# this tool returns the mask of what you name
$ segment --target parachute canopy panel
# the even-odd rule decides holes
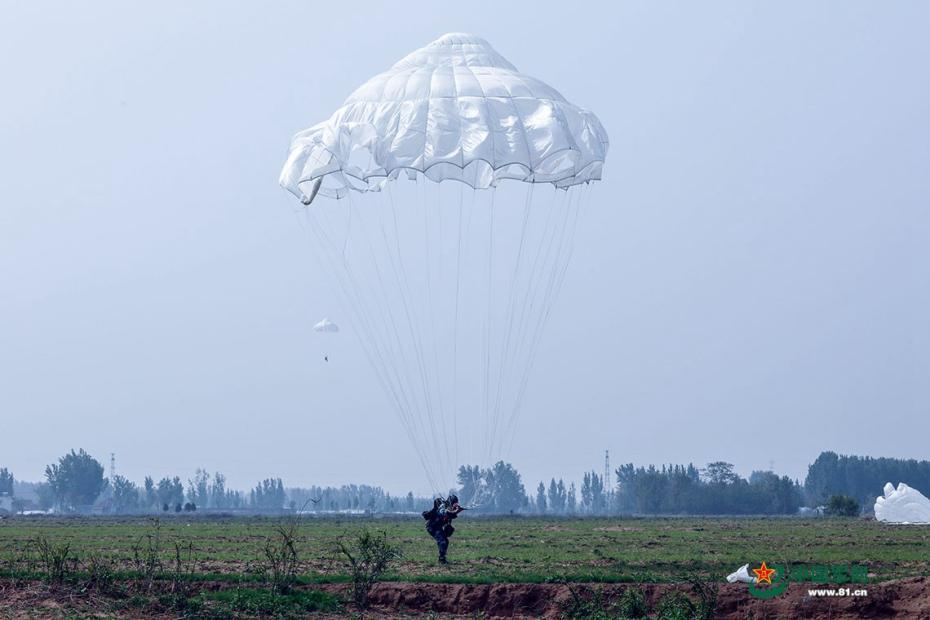
[[[350,191],[377,191],[403,171],[422,174],[433,181],[458,180],[474,188],[490,188],[505,179],[567,187],[600,179],[608,145],[608,136],[595,114],[566,101],[558,91],[539,80],[521,73],[480,37],[456,33],[446,35],[410,54],[357,89],[329,119],[295,135],[279,183],[308,205],[317,194],[338,198]]]

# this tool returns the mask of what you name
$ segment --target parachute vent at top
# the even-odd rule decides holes
[[[559,92],[538,79],[522,74],[483,39],[469,34],[448,34],[410,54],[357,89],[329,119],[295,135],[279,183],[307,204],[318,194],[338,198],[350,191],[377,191],[402,172],[423,174],[432,181],[458,180],[474,188],[490,188],[505,178],[534,183],[550,183],[563,188],[600,179],[609,137],[595,115],[566,101]]]

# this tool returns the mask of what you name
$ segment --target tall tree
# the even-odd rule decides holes
[[[479,502],[482,498],[478,497],[481,488],[484,475],[479,466],[475,466],[461,465],[457,475],[457,480],[459,487],[458,495],[463,505],[472,505]]]
[[[708,463],[704,471],[704,475],[709,483],[721,485],[732,484],[739,480],[739,476],[734,471],[734,466],[729,463],[721,461]]]
[[[45,473],[47,481],[54,493],[56,500],[64,511],[87,510],[94,502],[106,486],[107,482],[103,475],[104,469],[100,463],[82,449],[77,452],[73,450],[59,459],[58,463],[47,466]]]
[[[566,511],[570,514],[574,514],[577,509],[577,496],[575,483],[571,481],[566,498]]]
[[[229,507],[229,499],[226,488],[226,479],[223,473],[216,472],[213,477],[213,481],[210,487],[210,501],[206,506],[219,509],[224,509]]]
[[[159,481],[156,492],[158,502],[164,510],[165,505],[169,509],[173,509],[184,502],[184,488],[180,478],[176,476],[173,478],[164,478]]]
[[[279,478],[271,478],[260,481],[250,494],[250,503],[253,508],[263,511],[276,512],[283,510],[286,500],[286,495],[284,489],[282,480]],[[358,506],[358,502],[360,498],[356,495],[356,509]]]
[[[151,509],[156,506],[158,499],[157,492],[154,481],[151,476],[146,476],[144,480],[144,488],[142,497],[140,501],[145,509]]]
[[[5,494],[11,496],[13,495],[14,481],[13,474],[6,468],[0,468],[0,495]]]
[[[585,472],[583,476],[581,488],[581,507],[583,511],[590,511],[592,507],[592,486],[591,473]]]
[[[563,514],[565,511],[566,497],[566,491],[564,483],[561,479],[557,482],[552,478],[549,485],[548,492],[548,501],[550,511],[557,514]]]
[[[520,475],[511,464],[498,461],[491,469],[487,470],[484,475],[490,498],[489,505],[490,511],[501,513],[509,513],[518,511],[527,504],[526,492]]]
[[[602,514],[606,513],[606,497],[603,476],[591,471],[591,511],[595,514]]]
[[[547,512],[546,489],[544,483],[540,482],[537,488],[536,503],[536,509],[539,514],[544,514]]]
[[[139,491],[136,485],[131,481],[120,475],[115,475],[110,485],[112,491],[113,509],[115,513],[120,514],[134,511],[138,508],[139,502]]]
[[[188,485],[187,496],[188,500],[203,509],[208,507],[210,494],[209,489],[210,474],[205,469],[197,468],[194,477],[188,480]]]

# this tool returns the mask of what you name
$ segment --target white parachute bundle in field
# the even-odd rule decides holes
[[[877,497],[874,508],[875,517],[878,521],[907,524],[918,523],[930,523],[930,500],[918,491],[903,483],[899,483],[897,490],[890,481],[884,487],[884,496]]]
[[[736,571],[727,576],[727,583],[755,583],[759,580],[757,578],[749,574],[749,564],[747,563],[742,566]]]

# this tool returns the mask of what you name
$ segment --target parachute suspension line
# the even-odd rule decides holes
[[[551,236],[550,229],[556,205],[557,198],[564,195],[560,191],[554,190],[552,203],[547,213],[543,227],[539,234],[539,240],[525,287],[525,293],[522,297],[521,308],[516,322],[517,330],[516,338],[510,337],[516,342],[512,359],[521,360],[520,346],[532,313],[527,313],[529,302],[536,293],[534,285],[538,280],[536,273],[540,270],[541,264],[546,264],[547,258],[540,263],[540,258],[543,253],[543,249],[547,247],[547,236]],[[494,442],[491,447],[492,451],[496,454],[502,441],[499,434],[493,436]],[[531,211],[534,206],[530,205]]]
[[[394,203],[393,195],[389,190],[394,228],[394,244],[397,252],[400,275],[400,280],[403,286],[403,296],[410,334],[414,349],[415,358],[419,375],[418,388],[422,392],[426,414],[421,421],[424,430],[423,439],[425,444],[432,446],[438,445],[438,437],[432,397],[430,391],[430,383],[424,351],[426,350],[426,334],[417,327],[423,323],[412,309],[418,306],[412,303],[413,299],[405,266],[403,254],[400,243],[400,227],[397,221],[397,210]],[[426,201],[419,198],[420,192],[419,174],[415,180],[415,193],[417,197],[407,210],[417,216],[416,209]],[[430,475],[435,475],[441,468],[441,464],[433,460],[436,470]],[[431,455],[435,456],[435,450],[427,450]]]
[[[497,189],[492,189],[488,215],[488,249],[487,298],[487,312],[485,341],[484,353],[485,351],[484,367],[485,373],[483,390],[484,406],[484,448],[486,455],[485,460],[487,461],[491,459],[490,412],[489,400],[490,396],[490,367],[491,351],[490,353],[493,288],[492,284],[493,268],[494,218],[494,201]]]
[[[413,437],[411,441],[418,451],[423,451],[422,446],[428,443],[429,434],[425,425],[426,421],[415,395],[417,381],[411,378],[409,365],[406,361],[406,356],[400,335],[400,330],[391,313],[393,327],[398,349],[401,355],[405,378],[411,401],[416,405],[411,407],[409,414]],[[400,295],[404,310],[404,314],[411,332],[411,341],[415,338],[416,334],[412,332],[412,322],[404,288],[401,282],[394,256],[391,248],[393,244],[389,239],[384,223],[384,201],[382,197],[380,201],[378,221],[381,229],[381,236],[388,255],[388,260],[397,285],[395,291]],[[431,458],[427,458],[431,465],[424,464],[424,469],[430,469],[426,474],[434,492],[439,492],[442,488],[435,483],[434,472],[436,465]],[[384,285],[386,291],[388,286]]]
[[[432,236],[430,214],[435,209],[437,213],[437,232],[438,246],[436,251],[439,271],[441,275],[442,240],[441,221],[441,207],[440,184],[435,184],[436,193],[435,204],[429,197],[430,184],[424,182],[422,192],[422,205],[424,212],[424,238],[426,273],[427,309],[429,316],[429,342],[431,346],[433,360],[432,371],[427,364],[427,379],[436,386],[436,397],[438,409],[438,423],[443,449],[439,459],[442,472],[448,472],[449,448],[447,425],[443,402],[443,392],[441,382],[441,369],[439,362],[432,277],[432,254],[430,250]]]
[[[392,191],[389,185],[387,192],[391,209],[394,238],[394,246],[397,256],[397,265],[391,260],[401,298],[411,337],[420,378],[420,384],[422,388],[427,415],[427,420],[430,424],[430,437],[434,446],[436,445],[435,428],[431,414],[432,408],[424,366],[423,349],[420,342],[419,334],[415,327],[416,322],[411,307],[412,296],[410,292],[409,282],[404,264],[403,253],[401,249],[399,228],[397,218],[397,211]],[[426,427],[425,420],[423,426]]]
[[[513,437],[511,432],[515,427],[521,406],[523,397],[526,391],[530,374],[538,354],[538,346],[542,333],[561,290],[574,250],[574,238],[582,209],[587,202],[589,188],[584,184],[573,193],[577,195],[573,212],[571,199],[575,196],[569,196],[568,205],[565,214],[571,218],[571,224],[564,228],[560,237],[560,254],[565,257],[560,259],[558,254],[554,262],[556,269],[550,281],[551,285],[547,290],[547,295],[544,299],[543,311],[537,322],[535,332],[528,351],[529,355],[520,384],[516,405],[511,413],[508,425],[511,433],[509,441],[508,454],[512,446]],[[561,249],[564,244],[564,253]]]
[[[372,263],[379,286],[378,291],[381,295],[381,300],[374,299],[376,306],[384,309],[386,316],[384,320],[384,341],[383,345],[390,368],[396,379],[403,406],[399,412],[402,422],[410,428],[411,440],[413,442],[416,434],[416,421],[423,417],[419,410],[419,405],[408,396],[408,392],[414,384],[406,371],[408,367],[403,345],[400,340],[397,325],[392,306],[389,302],[389,290],[382,272],[381,262],[375,254],[375,246],[365,224],[365,218],[360,216],[358,227],[362,232],[371,257]],[[383,199],[379,196],[379,204],[378,213],[382,213]]]
[[[403,408],[393,385],[384,374],[386,365],[382,358],[374,332],[371,327],[370,317],[363,311],[365,306],[361,297],[362,288],[344,285],[344,291],[349,301],[346,305],[347,309],[357,310],[358,324],[364,332],[359,334],[363,348],[383,388],[393,400],[396,409],[402,413]],[[343,274],[338,264],[339,253],[336,246],[326,233],[325,228],[320,227],[314,222],[313,230],[322,233],[321,247],[330,249],[328,256],[331,260],[333,273],[339,275]],[[429,467],[429,456],[418,448],[417,454],[425,470]],[[343,267],[347,276],[354,281],[350,266],[346,263]],[[437,486],[430,473],[426,475],[432,488]],[[312,211],[307,211],[312,217]]]
[[[493,425],[491,430],[492,446],[498,435],[504,383],[509,378],[511,367],[509,363],[514,320],[515,308],[518,290],[518,278],[527,235],[527,228],[533,200],[535,184],[530,182],[525,195],[523,219],[522,220],[519,245],[512,275],[510,280],[508,300],[506,314],[506,327],[503,334],[504,338],[498,366],[498,378],[492,420]]]
[[[391,380],[390,365],[386,359],[389,348],[382,344],[379,338],[379,331],[374,326],[373,314],[369,308],[370,304],[363,294],[368,289],[362,286],[356,277],[351,263],[347,261],[342,265],[351,283],[350,290],[355,292],[355,306],[362,321],[362,325],[366,332],[366,339],[371,343],[374,353],[372,364],[385,378],[381,384],[387,384],[395,402],[395,407],[399,412],[402,423],[405,418],[405,412],[409,410],[404,408],[402,400],[397,394],[398,389]],[[429,451],[425,451],[420,447],[425,465],[430,471],[427,477],[430,482],[431,486],[438,488],[434,475],[436,466]],[[351,193],[349,199],[351,206]]]
[[[457,416],[458,412],[458,328],[461,279],[462,229],[464,188],[462,184],[458,184],[459,193],[458,202],[456,265],[453,334],[453,350],[452,405],[453,439],[454,467],[459,467],[459,445]]]
[[[471,195],[467,213],[468,213],[465,228],[465,239],[463,249],[463,253],[466,258],[470,256],[470,247],[469,240],[472,223],[478,202],[478,191],[473,187],[471,187]],[[468,446],[467,455],[474,456],[481,447],[480,445],[476,446],[480,439],[474,431],[474,424],[472,424],[471,432],[467,432]],[[480,405],[480,400],[473,405],[474,410],[470,412],[472,414],[471,419],[476,420],[479,418],[477,410]],[[469,393],[477,393],[477,390],[470,390]],[[480,334],[478,338],[473,340],[481,341]],[[478,316],[473,311],[472,316]],[[476,367],[480,369],[480,364]]]
[[[398,273],[397,266],[384,222],[386,209],[383,198],[379,194],[380,200],[378,221],[381,229],[381,235],[388,258],[389,265],[394,276],[396,285],[395,291],[400,295],[403,303],[404,313],[408,320],[408,325],[412,329],[406,295]],[[385,305],[389,311],[397,345],[405,372],[405,379],[412,396],[415,392],[415,388],[418,383],[411,375],[411,370],[400,335],[400,331],[394,318],[390,306],[386,301]],[[426,422],[424,413],[420,409],[418,400],[414,399],[416,406],[413,411],[415,415],[414,422],[415,432],[420,432],[417,436],[418,448],[428,439],[429,435],[425,426]],[[441,491],[437,487],[434,491]]]
[[[362,317],[354,311],[355,307],[350,289],[342,275],[336,260],[337,250],[317,221],[310,207],[305,207],[306,218],[313,221],[308,224],[298,217],[299,222],[305,233],[314,235],[315,239],[310,242],[311,250],[318,264],[329,263],[329,269],[324,270],[339,286],[334,289],[343,299],[343,304],[350,314],[355,314],[356,318],[352,321],[351,326],[358,334],[362,349],[375,372],[376,377],[385,391],[394,401],[395,406],[398,411],[403,411],[392,387],[384,376],[375,360],[375,353],[370,347],[365,335],[357,331],[361,329],[370,332]],[[436,485],[429,472],[428,460],[420,448],[415,443],[415,449],[418,458],[427,474],[428,482],[435,489]],[[318,252],[316,248],[322,248],[322,252]],[[407,429],[409,437],[411,432]]]
[[[566,198],[559,207],[562,213],[557,214],[552,232],[548,242],[539,277],[538,291],[542,296],[534,295],[531,301],[532,306],[537,306],[536,313],[532,312],[524,333],[524,355],[526,356],[513,407],[508,415],[507,428],[510,433],[515,425],[514,421],[515,413],[522,405],[522,400],[530,374],[529,367],[542,336],[542,328],[545,322],[547,301],[550,295],[555,275],[558,271],[559,260],[566,230],[568,226],[572,204],[572,195],[568,193]],[[512,437],[508,437],[509,445],[512,445]]]

